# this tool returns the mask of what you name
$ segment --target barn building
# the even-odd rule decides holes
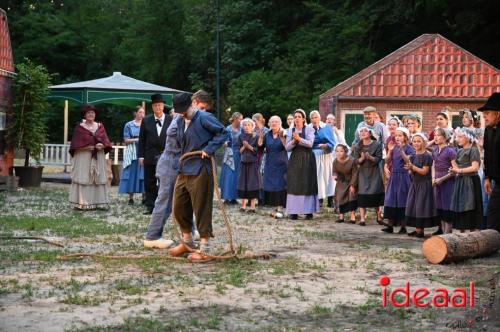
[[[13,149],[7,147],[6,138],[7,115],[12,112],[12,86],[14,79],[14,65],[10,40],[7,17],[4,10],[0,9],[0,176],[4,176],[8,175],[9,171],[13,164]]]
[[[319,108],[324,119],[329,112],[336,115],[338,127],[344,130],[348,144],[352,142],[357,124],[363,120],[362,110],[367,106],[374,106],[386,119],[392,115],[402,116],[413,113],[421,116],[423,120],[423,130],[426,134],[435,127],[435,114],[446,107],[451,110],[454,127],[460,122],[459,111],[463,108],[475,109],[481,106],[493,92],[500,92],[500,73],[498,69],[438,34],[424,34],[320,95]]]

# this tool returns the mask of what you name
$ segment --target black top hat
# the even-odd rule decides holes
[[[159,103],[164,103],[163,96],[160,94],[154,94],[150,96],[152,97],[151,98],[152,104]]]
[[[184,93],[186,92],[175,95],[173,99],[173,107],[176,113],[184,113],[188,110],[191,105],[192,102],[190,93]]]
[[[498,92],[496,92],[492,94],[487,101],[486,104],[479,108],[478,107],[478,111],[500,111],[500,93]]]
[[[82,118],[85,118],[85,114],[89,111],[94,111],[94,112],[97,118],[98,112],[94,105],[88,104],[83,104],[81,107],[81,114]]]

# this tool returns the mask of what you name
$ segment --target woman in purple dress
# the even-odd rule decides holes
[[[390,173],[386,190],[384,204],[384,218],[388,220],[388,226],[381,230],[387,233],[394,233],[393,227],[399,225],[401,226],[398,234],[406,234],[405,219],[405,210],[407,203],[407,197],[409,188],[411,184],[411,179],[406,169],[404,167],[405,163],[401,150],[408,156],[415,155],[415,150],[409,143],[409,130],[404,127],[398,127],[395,133],[396,145],[390,145],[386,158],[386,164],[390,165]]]
[[[410,162],[405,164],[405,168],[412,174],[412,181],[407,198],[407,204],[405,212],[406,222],[407,226],[415,227],[416,231],[409,233],[409,236],[420,238],[424,238],[424,229],[437,226],[439,223],[439,219],[435,204],[432,185],[431,168],[433,164],[433,160],[431,155],[426,149],[427,143],[427,139],[423,133],[415,133],[412,139],[412,143],[416,153],[410,157]]]
[[[452,166],[452,162],[456,157],[456,149],[448,144],[451,137],[448,130],[441,128],[437,128],[434,133],[434,144],[432,152],[433,162],[433,179],[434,193],[437,211],[441,222],[441,228],[444,233],[451,233],[452,229],[453,213],[450,209],[451,199],[455,182],[455,176],[449,176],[449,171]]]
[[[294,119],[294,127],[289,129],[287,136],[286,145],[287,151],[291,151],[287,174],[287,184],[288,188],[287,193],[286,211],[292,220],[298,219],[298,214],[305,214],[307,219],[312,219],[314,213],[319,211],[318,188],[316,172],[316,163],[312,148],[314,140],[314,129],[310,126],[306,126],[306,116],[304,110],[298,109],[293,113]]]

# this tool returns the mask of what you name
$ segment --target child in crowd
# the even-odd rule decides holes
[[[238,146],[241,155],[240,170],[237,189],[238,189],[238,195],[241,199],[242,203],[242,207],[239,211],[246,212],[248,200],[250,200],[250,208],[247,212],[255,213],[256,200],[259,196],[259,192],[261,188],[261,178],[259,170],[258,151],[258,136],[255,132],[255,123],[249,118],[245,118],[242,122],[242,132],[238,139]]]
[[[353,158],[356,159],[359,166],[358,175],[358,206],[360,209],[360,226],[366,226],[366,208],[372,207],[376,208],[377,219],[377,223],[382,224],[381,207],[384,203],[384,187],[379,163],[382,158],[382,145],[374,135],[373,130],[366,126],[358,128],[360,140],[353,148]]]
[[[415,133],[412,138],[412,144],[415,150],[415,154],[410,157],[410,163],[406,164],[405,168],[409,171],[412,176],[412,182],[408,193],[406,210],[405,211],[407,225],[416,228],[416,231],[409,233],[409,236],[420,238],[424,238],[424,229],[437,226],[439,221],[434,198],[432,184],[431,168],[433,164],[433,160],[431,154],[426,150],[427,142],[426,136],[422,133]]]
[[[449,170],[452,166],[452,162],[456,157],[456,149],[448,144],[451,136],[449,131],[443,128],[437,128],[434,132],[434,145],[432,150],[433,164],[432,180],[434,188],[434,194],[438,215],[441,221],[441,228],[444,233],[451,233],[452,229],[453,213],[450,209],[451,199],[455,182],[454,176],[450,176]]]
[[[387,233],[394,233],[393,226],[400,225],[401,227],[398,233],[403,234],[407,233],[405,225],[405,210],[407,203],[407,197],[411,182],[410,176],[405,168],[405,158],[415,155],[415,149],[409,145],[409,130],[404,127],[398,127],[395,132],[395,140],[396,144],[389,144],[388,151],[385,161],[388,166],[389,172],[389,177],[385,195],[384,208],[384,218],[388,220],[388,226],[381,230]]]
[[[339,219],[335,222],[340,223],[344,222],[344,214],[350,212],[350,219],[349,223],[354,224],[355,222],[355,211],[357,207],[357,195],[356,195],[358,176],[358,168],[355,159],[349,156],[349,149],[347,145],[338,143],[335,149],[336,157],[333,162],[333,172],[336,183],[335,192],[335,199],[339,212]]]
[[[456,159],[452,161],[452,172],[457,174],[451,200],[451,209],[454,213],[453,223],[453,227],[464,233],[467,228],[471,231],[477,230],[483,217],[482,194],[478,172],[480,165],[480,153],[476,145],[476,135],[474,131],[468,128],[460,128],[455,131],[455,140],[461,148],[457,151]]]

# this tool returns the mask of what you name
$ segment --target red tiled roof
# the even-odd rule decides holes
[[[336,96],[345,97],[385,97],[392,98],[396,97],[427,98],[487,98],[494,92],[500,92],[500,71],[496,68],[438,34],[423,34],[409,43],[322,94],[320,99]]]
[[[7,18],[6,14],[4,10],[0,9],[0,75],[12,74],[14,71],[14,65],[10,40],[9,33]]]

